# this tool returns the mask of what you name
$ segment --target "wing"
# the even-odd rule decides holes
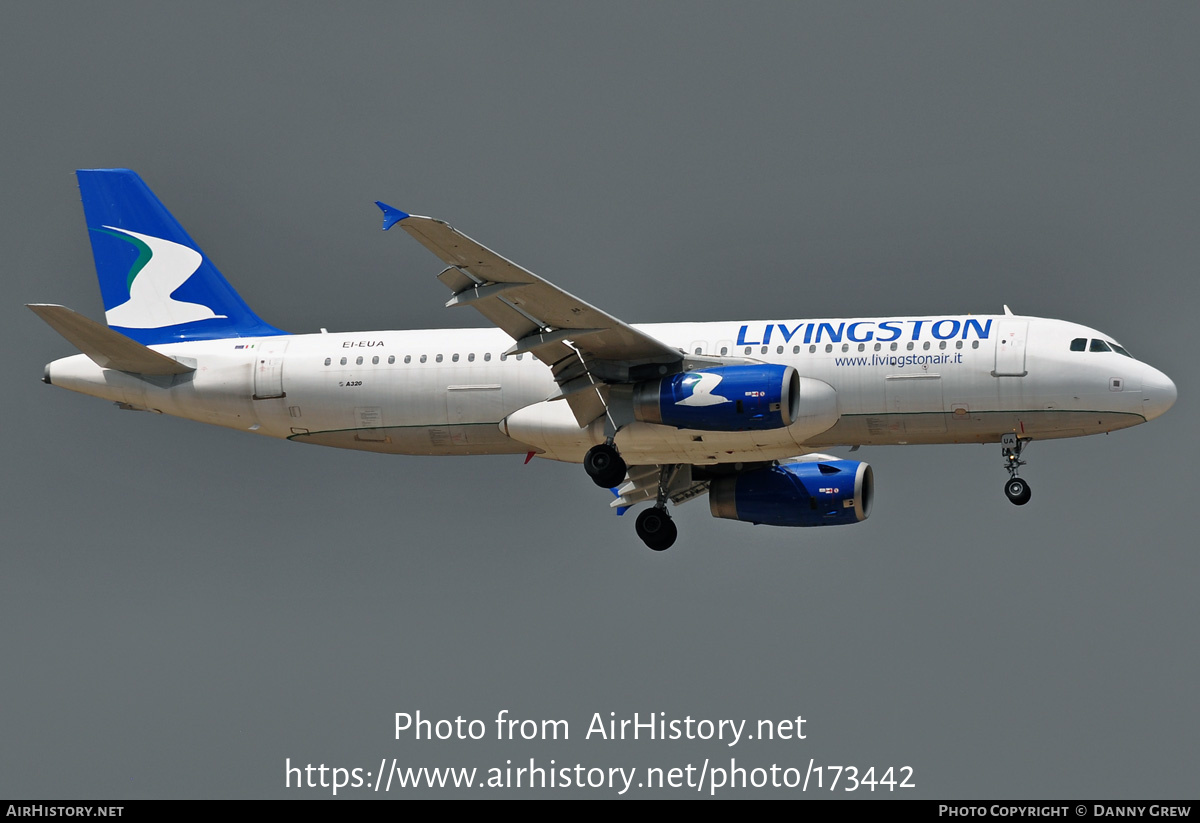
[[[439,220],[405,213],[379,202],[384,214],[383,229],[397,224],[449,266],[438,277],[453,293],[447,307],[470,305],[516,341],[507,354],[531,353],[550,366],[560,393],[549,399],[566,399],[581,427],[588,424],[606,410],[606,382],[628,382],[632,371],[644,366],[667,365],[674,371],[684,358],[684,354],[576,297],[510,261]]]
[[[626,510],[640,503],[655,501],[658,496],[660,483],[666,483],[665,497],[677,505],[687,502],[709,493],[712,477],[711,469],[684,464],[632,466],[628,468],[625,483],[619,487],[611,490],[615,498],[609,505],[621,516]],[[774,462],[780,464],[837,461],[835,456],[814,452],[807,452],[793,457],[777,461],[750,463],[734,472],[757,470]]]
[[[642,502],[653,501],[657,498],[660,482],[663,478],[662,466],[629,466],[625,484],[613,490],[616,499],[610,502],[610,507],[617,510],[618,515],[624,514],[625,510]],[[693,478],[692,466],[685,464],[668,467],[666,497],[678,505],[708,493],[709,480],[698,480]]]

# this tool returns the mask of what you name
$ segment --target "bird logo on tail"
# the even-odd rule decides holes
[[[92,230],[123,240],[136,248],[139,254],[128,274],[127,281],[129,300],[106,311],[106,321],[110,326],[145,329],[173,326],[210,319],[224,318],[205,305],[172,299],[171,295],[194,275],[203,261],[203,256],[192,248],[160,238],[110,226]]]

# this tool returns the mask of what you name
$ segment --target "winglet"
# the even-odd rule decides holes
[[[383,221],[382,230],[386,231],[396,223],[409,217],[410,215],[398,209],[388,205],[380,201],[376,201],[376,205],[383,211]]]

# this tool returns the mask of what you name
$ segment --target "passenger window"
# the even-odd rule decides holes
[[[908,342],[906,347],[909,351],[913,350],[914,346],[914,343],[910,341],[911,342]]]
[[[858,347],[858,351],[861,352],[865,351],[865,344],[861,343],[860,343]]]
[[[483,358],[485,362],[492,360],[491,359],[491,353],[489,352],[485,352]]]
[[[519,361],[523,360],[523,354],[525,353],[520,353],[516,355],[516,359]]]
[[[505,353],[501,353],[499,358],[502,362],[507,360],[507,354]]]
[[[394,364],[396,359],[394,355],[389,355],[387,363],[390,365]]]
[[[442,353],[438,353],[435,358],[436,362],[439,363],[443,362],[444,357]]]
[[[925,341],[922,346],[923,350],[927,350],[926,351],[930,349],[930,343],[929,341]]]
[[[723,356],[727,355],[728,351],[727,347],[721,347],[720,351],[720,355]]]
[[[378,365],[379,363],[379,357],[375,355],[372,359],[372,364],[374,365]]]
[[[745,349],[744,353],[748,355],[751,354],[752,350],[751,346],[746,346]]]
[[[694,354],[699,355],[703,352],[702,351],[701,347],[696,347],[694,350]]]
[[[1090,352],[1106,352],[1111,350],[1104,341],[1096,339],[1092,339],[1090,345]]]
[[[877,342],[874,346],[874,352],[875,350],[877,352],[881,350],[881,344]]]
[[[410,364],[411,362],[411,355],[405,355],[404,359],[404,363],[406,364]]]
[[[800,352],[800,345],[799,347],[798,345],[793,347],[793,354],[799,354]]]
[[[1086,350],[1087,338],[1076,338],[1071,341],[1070,350],[1074,352],[1082,352]]]
[[[809,349],[809,353],[815,353],[817,349],[816,345],[810,345]]]
[[[324,361],[324,365],[326,366],[330,366],[331,364],[331,358],[326,357]]]
[[[944,340],[939,343],[939,349],[943,350],[947,348],[947,344]]]
[[[422,363],[426,363],[427,361],[427,355],[424,354],[420,356],[420,362]]]
[[[832,344],[827,344],[825,348],[825,352],[828,353],[832,352],[833,348]]]
[[[972,348],[974,349],[978,349],[979,347],[979,342],[980,341],[976,340],[972,342]]]
[[[955,344],[956,349],[961,349],[963,346],[963,342],[962,340],[958,340]]]
[[[356,359],[356,365],[362,365],[364,361],[364,360],[363,356],[358,356]]]
[[[468,356],[468,362],[474,362],[475,358],[475,354],[473,353],[469,353]]]
[[[896,351],[899,345],[895,342],[891,342],[890,346],[890,350],[892,351]]]
[[[340,365],[345,366],[347,363],[347,358],[343,356],[340,360]]]
[[[458,362],[460,358],[458,353],[454,353],[452,356],[452,362]]]
[[[849,345],[847,344],[843,344],[842,347],[842,352],[844,353],[849,351]]]
[[[778,346],[777,349],[777,354],[783,354],[784,352],[784,347],[782,346]]]
[[[766,346],[762,346],[761,349],[760,353],[765,355],[768,351],[768,347]]]

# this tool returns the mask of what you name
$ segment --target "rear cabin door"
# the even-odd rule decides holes
[[[283,387],[283,374],[284,356],[288,343],[288,338],[268,338],[259,343],[256,351],[254,385],[254,400],[286,397]]]

